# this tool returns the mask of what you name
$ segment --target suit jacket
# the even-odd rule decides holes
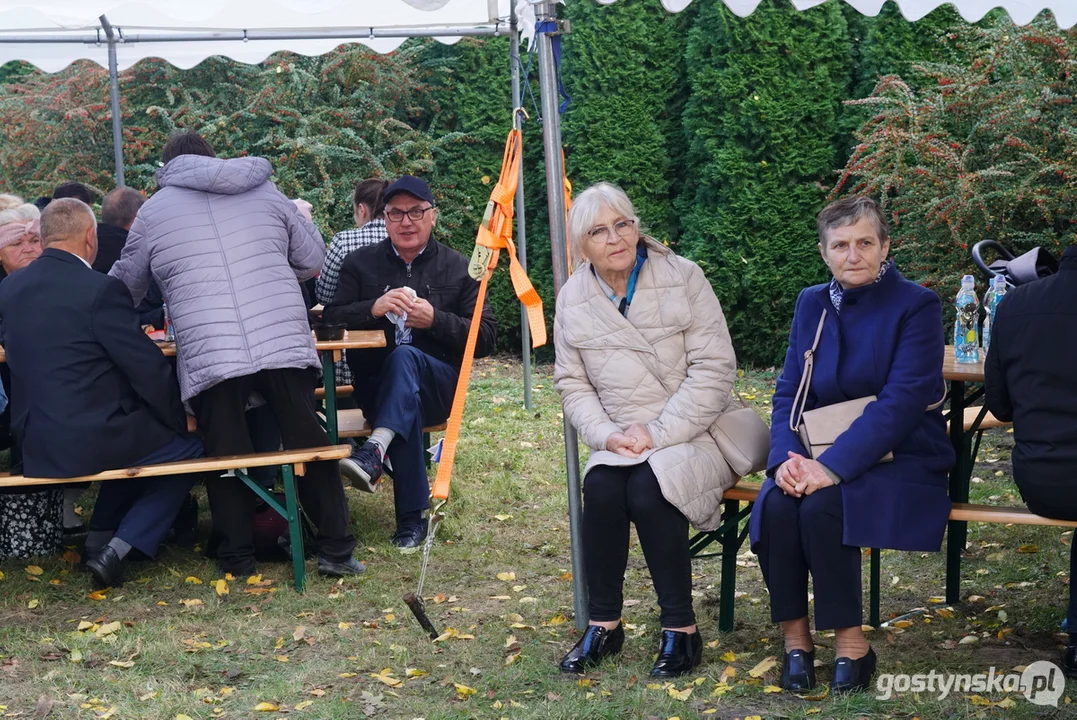
[[[1077,485],[1077,310],[1077,247],[1066,248],[1057,274],[1008,291],[997,310],[990,348],[985,365],[986,406],[998,419],[1013,422],[1014,446],[1012,457],[1015,480],[1027,503],[1038,508],[1033,511],[1050,517],[1065,517],[1056,513],[1063,507],[1072,513],[1074,489]]]
[[[121,227],[99,222],[97,226],[98,250],[97,255],[91,267],[98,272],[107,274],[118,259],[127,241],[128,231]]]
[[[25,475],[33,477],[70,477],[130,466],[186,431],[186,419],[176,380],[165,357],[141,329],[129,292],[121,281],[93,271],[74,255],[58,249],[46,249],[40,258],[0,283],[0,323],[12,381],[12,430],[22,446]]]
[[[772,400],[771,443],[767,477],[754,506],[750,526],[752,544],[758,542],[766,492],[778,492],[772,476],[790,451],[809,457],[797,434],[788,428],[794,397],[804,369],[804,352],[810,348],[824,308],[828,314],[817,352],[806,411],[871,395],[878,396],[817,460],[841,477],[844,545],[916,551],[938,551],[949,514],[948,473],[955,458],[941,410],[925,411],[943,396],[945,385],[941,373],[944,345],[940,298],[933,292],[903,278],[892,266],[878,283],[844,291],[840,315],[831,304],[828,283],[802,290],[796,304],[786,359]],[[888,452],[893,452],[893,462],[878,463]]]

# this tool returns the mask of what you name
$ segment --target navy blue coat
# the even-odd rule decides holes
[[[753,547],[759,541],[765,494],[778,491],[772,476],[791,451],[809,456],[796,434],[789,427],[789,418],[804,366],[804,352],[810,348],[823,309],[829,312],[816,356],[807,410],[870,395],[878,397],[818,460],[840,476],[844,512],[843,543],[851,546],[934,552],[940,547],[950,508],[947,476],[955,458],[941,410],[924,411],[943,396],[945,385],[941,372],[944,350],[940,300],[935,293],[907,280],[892,266],[878,283],[845,291],[840,315],[833,310],[827,283],[802,290],[796,305],[785,363],[774,393],[767,477],[751,515],[750,536]],[[877,462],[889,452],[894,452],[894,462]]]

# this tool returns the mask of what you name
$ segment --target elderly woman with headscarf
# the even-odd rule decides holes
[[[945,389],[941,371],[944,349],[940,299],[934,292],[904,278],[888,258],[889,242],[888,224],[879,204],[868,197],[850,197],[831,204],[818,215],[819,252],[833,277],[829,282],[803,289],[796,303],[785,363],[774,393],[767,478],[761,489],[750,520],[750,538],[770,593],[772,621],[781,624],[785,647],[780,685],[790,691],[803,691],[815,686],[814,649],[809,622],[808,574],[812,575],[816,630],[835,630],[835,659],[830,686],[832,692],[862,691],[869,688],[877,660],[862,631],[861,549],[866,547],[916,551],[938,551],[950,510],[946,479],[954,458],[939,405]],[[804,442],[800,431],[805,413],[854,400],[862,401],[862,411],[843,430],[830,423],[833,444]]]
[[[53,555],[61,549],[63,537],[63,489],[54,487],[42,491],[31,487],[26,490],[14,489],[0,494],[0,558],[11,557],[25,558]],[[40,212],[36,206],[12,195],[0,195],[0,279],[28,265],[40,256],[42,251],[39,224]],[[12,446],[10,413],[6,391],[10,386],[10,376],[6,364],[0,364],[0,377],[4,386],[0,403],[0,447]]]
[[[688,525],[710,531],[718,526],[722,492],[737,480],[708,430],[730,404],[736,364],[722,309],[701,269],[641,232],[633,204],[621,189],[603,182],[584,191],[574,202],[569,218],[569,233],[579,266],[558,295],[554,334],[556,345],[555,382],[567,417],[592,451],[584,479],[583,547],[589,596],[589,627],[559,665],[563,673],[582,673],[621,649],[625,634],[621,623],[623,582],[628,557],[630,525],[634,523],[658,598],[662,631],[652,677],[671,677],[688,673],[701,662],[702,644],[693,610]]]

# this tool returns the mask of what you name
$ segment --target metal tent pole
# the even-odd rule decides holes
[[[518,130],[522,130],[523,123],[522,114],[522,98],[519,53],[519,38],[514,5],[511,9],[510,44],[511,79],[513,111],[513,126]],[[524,406],[528,411],[533,408],[532,395],[531,338],[526,307],[521,307],[521,352],[523,364]],[[517,227],[517,246],[519,261],[524,270],[527,270],[526,232],[524,194],[524,167],[521,161],[515,199]]]
[[[566,245],[566,212],[563,188],[563,166],[557,76],[550,33],[536,32],[538,58],[548,204],[555,293],[559,292],[568,278],[569,261]],[[578,629],[583,630],[588,623],[588,606],[587,589],[584,580],[584,563],[582,543],[582,501],[578,443],[576,430],[565,416],[564,430],[575,620]],[[539,24],[543,21],[556,21],[556,4],[544,1],[537,9]]]
[[[122,130],[121,125],[121,114],[118,79],[117,45],[118,39],[114,30],[106,16],[102,15],[99,20],[108,41],[108,52],[110,91],[110,100],[112,120],[112,129],[116,184],[119,188],[125,186]]]

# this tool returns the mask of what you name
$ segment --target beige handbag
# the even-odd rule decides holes
[[[713,423],[709,430],[723,457],[737,476],[743,477],[766,469],[769,452],[770,428],[759,416],[753,408],[746,406],[724,413]]]
[[[790,429],[798,434],[803,445],[813,460],[835,443],[838,437],[849,428],[854,421],[862,415],[866,406],[878,398],[874,395],[867,396],[806,411],[804,410],[810,385],[814,362],[814,354],[819,344],[827,313],[825,309],[820,319],[812,346],[804,353],[805,362],[803,374],[793,404],[794,411],[790,416]],[[941,406],[945,400],[945,393],[943,399],[927,407],[925,411],[931,411]],[[892,452],[887,454],[878,462],[889,462],[893,460]]]

